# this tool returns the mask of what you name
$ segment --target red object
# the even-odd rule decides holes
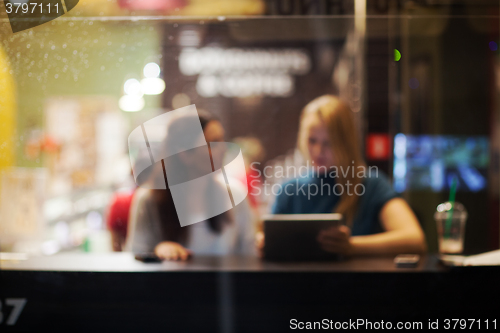
[[[116,192],[113,197],[111,201],[107,218],[107,226],[109,230],[115,231],[121,234],[125,238],[127,234],[129,217],[130,208],[134,193],[134,189],[129,191],[121,192]]]
[[[164,11],[169,11],[177,9],[181,9],[187,5],[187,0],[118,0],[118,3],[121,8],[132,10],[141,10]]]
[[[250,206],[257,209],[258,207],[258,197],[257,192],[258,190],[261,186],[261,181],[259,176],[257,172],[252,170],[253,171],[247,171],[246,182],[246,184],[248,188],[248,198]]]
[[[373,133],[368,135],[366,141],[366,154],[368,160],[385,160],[389,159],[390,155],[391,147],[391,142],[388,134],[380,133]]]
[[[247,198],[249,203],[251,207],[257,209],[259,204],[258,201],[258,197],[257,193],[260,191],[261,185],[261,180],[258,172],[252,169],[253,170],[246,170],[246,172],[236,177],[236,178],[240,183],[248,188],[248,193]]]

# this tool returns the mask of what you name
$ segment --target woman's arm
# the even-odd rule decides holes
[[[385,232],[377,234],[364,236],[352,236],[351,241],[353,250],[353,254],[390,254],[413,253],[422,253],[426,252],[427,248],[424,234],[416,217],[409,206],[406,201],[400,198],[394,198],[386,203],[382,208],[379,215],[380,220]]]
[[[388,201],[381,209],[379,216],[384,232],[378,234],[362,236],[350,236],[350,229],[344,226],[327,230],[323,232],[318,236],[318,240],[326,251],[341,253],[348,255],[383,255],[409,253],[424,253],[426,249],[425,237],[416,217],[406,202],[400,198],[395,198]]]

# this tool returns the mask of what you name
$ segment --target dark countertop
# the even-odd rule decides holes
[[[49,256],[43,256],[31,257],[26,260],[16,261],[0,261],[0,270],[21,271],[61,271],[84,272],[160,272],[164,271],[201,272],[216,272],[220,271],[237,272],[363,272],[441,272],[449,270],[440,264],[435,255],[422,256],[417,268],[396,268],[393,261],[395,257],[361,257],[351,258],[336,262],[317,262],[287,263],[267,262],[255,257],[244,257],[230,256],[226,257],[196,256],[185,262],[177,262],[167,261],[160,263],[145,263],[135,260],[132,253],[106,253],[98,254],[76,253],[66,253]]]
[[[196,256],[187,262],[142,263],[134,259],[132,253],[104,253],[100,254],[65,253],[44,257],[33,257],[17,262],[0,261],[0,298],[4,318],[10,318],[15,301],[22,301],[26,304],[15,325],[0,324],[0,331],[33,331],[47,329],[66,332],[113,331],[135,331],[144,332],[168,330],[172,332],[280,332],[290,329],[290,320],[313,321],[327,319],[339,322],[359,319],[383,321],[418,321],[426,328],[430,320],[439,320],[440,329],[448,318],[473,319],[490,320],[498,319],[498,307],[494,306],[500,298],[499,267],[464,267],[450,268],[442,266],[434,255],[423,256],[417,268],[396,268],[391,257],[359,257],[337,262],[283,263],[272,263],[249,257],[221,257]]]

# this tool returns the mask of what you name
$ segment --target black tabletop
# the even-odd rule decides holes
[[[34,331],[47,328],[63,331],[137,331],[206,332],[278,332],[290,330],[292,320],[345,323],[354,320],[391,321],[394,327],[400,322],[420,324],[419,329],[427,328],[433,323],[444,329],[452,318],[475,320],[472,325],[492,325],[498,314],[496,304],[500,298],[499,267],[465,267],[451,268],[442,266],[435,255],[423,255],[417,268],[395,268],[394,257],[358,257],[336,262],[280,263],[266,262],[254,257],[222,257],[196,256],[186,262],[141,263],[130,253],[104,253],[100,254],[66,253],[52,256],[30,257],[26,260],[0,262],[0,295],[1,311],[4,319],[0,324],[0,331]]]
[[[417,268],[397,268],[394,263],[394,256],[380,257],[356,257],[333,262],[267,262],[255,257],[241,256],[227,256],[223,257],[207,256],[196,256],[185,262],[177,262],[167,261],[160,263],[145,263],[135,260],[133,254],[124,252],[122,253],[105,253],[99,254],[73,253],[59,254],[51,256],[38,256],[30,257],[26,260],[12,261],[0,261],[0,270],[21,271],[49,271],[114,272],[142,272],[177,271],[188,272],[193,271],[215,272],[219,271],[238,272],[370,272],[441,272],[448,269],[439,263],[435,255],[422,256]]]

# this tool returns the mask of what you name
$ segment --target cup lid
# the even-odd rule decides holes
[[[453,211],[462,212],[467,212],[465,208],[460,202],[456,202],[452,203],[448,201],[443,203],[442,203],[437,206],[437,212],[447,212],[453,209]]]
[[[436,218],[441,217],[447,217],[451,211],[454,216],[456,215],[467,216],[467,211],[463,205],[459,202],[456,202],[452,203],[448,201],[438,205],[436,211],[435,216]]]

